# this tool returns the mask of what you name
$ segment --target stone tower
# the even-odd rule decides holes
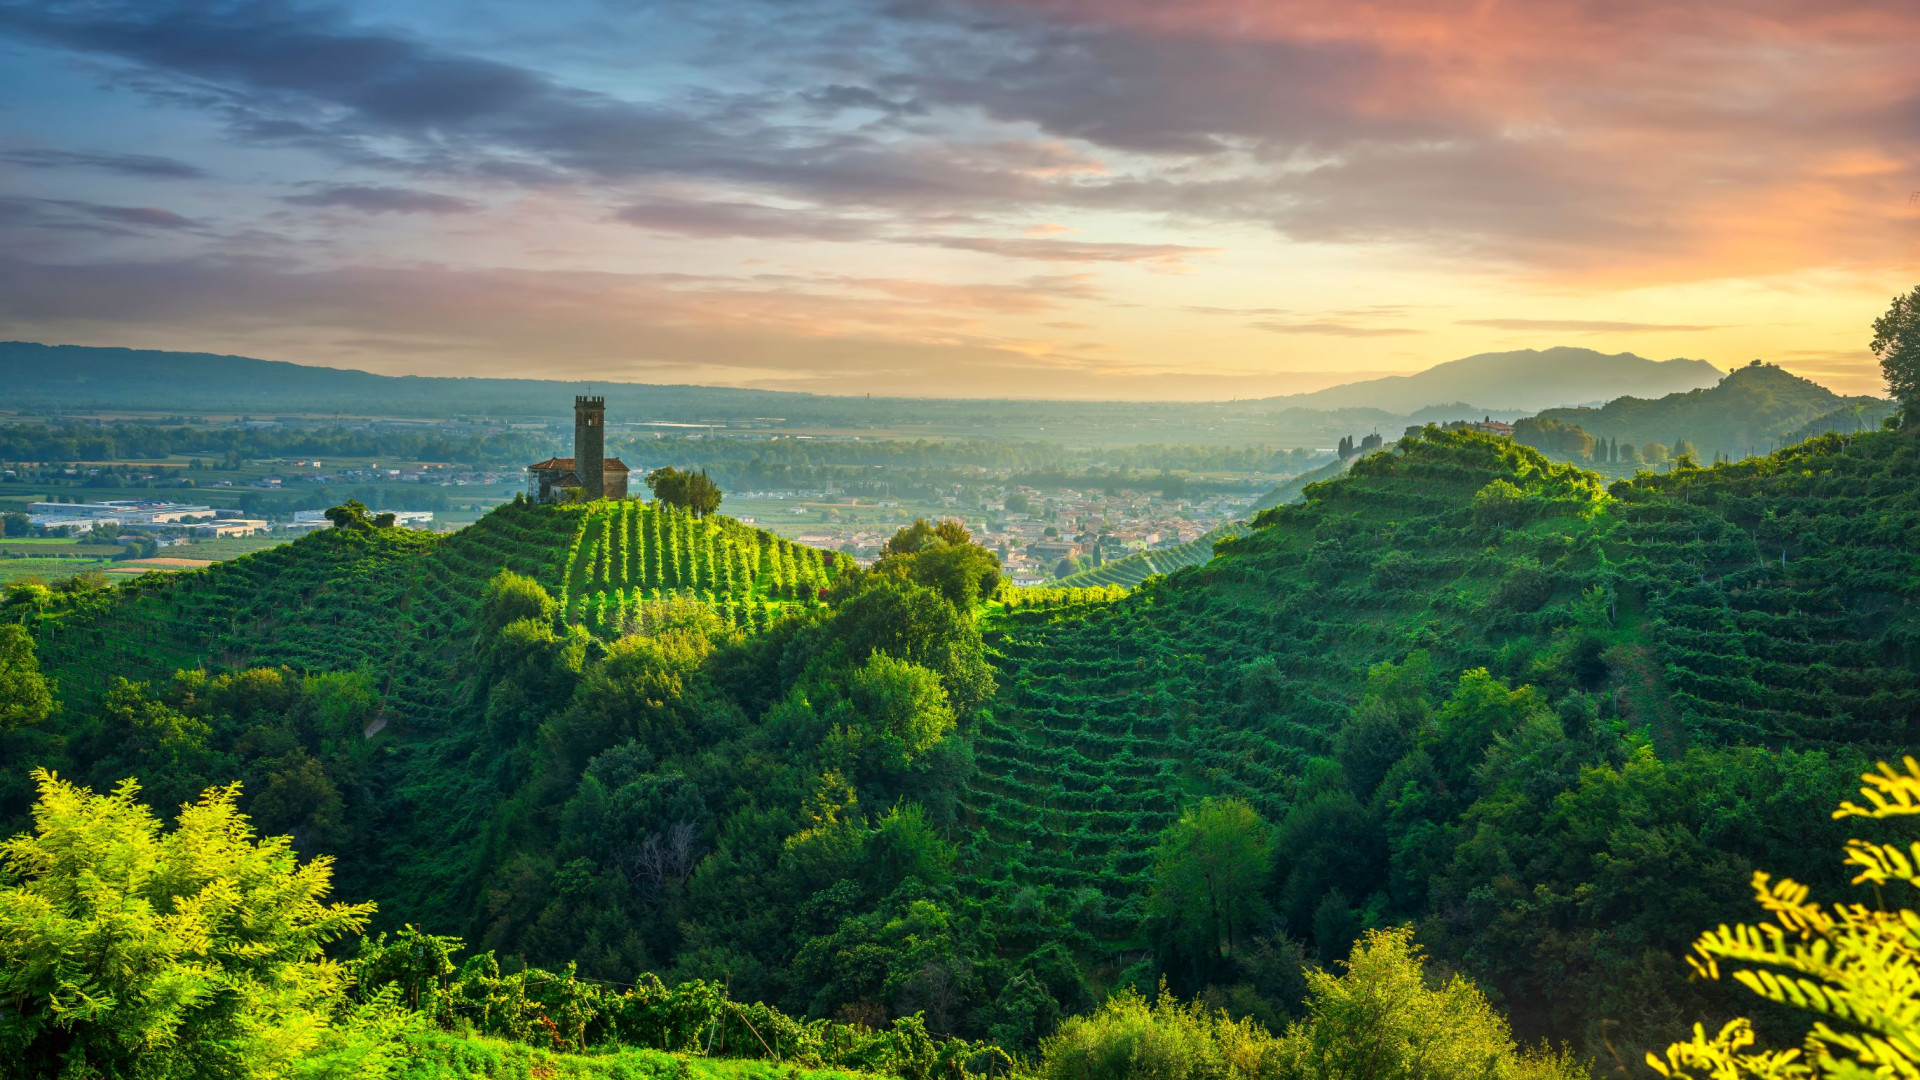
[[[575,410],[574,473],[587,499],[598,499],[605,497],[605,444],[604,435],[605,407],[604,398],[599,396],[576,396]]]

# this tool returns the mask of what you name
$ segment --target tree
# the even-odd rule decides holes
[[[697,472],[681,470],[668,466],[656,469],[647,474],[645,481],[657,500],[665,505],[676,506],[690,510],[695,517],[702,517],[717,510],[724,495],[703,469]]]
[[[937,674],[925,667],[875,651],[863,665],[849,673],[846,680],[848,702],[856,719],[846,727],[850,736],[862,743],[877,745],[884,757],[902,764],[927,751],[953,729],[956,718]]]
[[[135,798],[140,788],[129,779],[104,797],[35,769],[39,797],[33,809],[33,830],[0,843],[0,997],[10,1004],[0,1016],[0,1058],[24,1064],[27,1075],[119,1076],[282,1077],[303,1057],[325,1047],[329,1017],[343,1007],[347,970],[323,955],[323,945],[362,929],[374,905],[325,904],[332,872],[326,858],[299,864],[287,838],[256,839],[247,818],[236,809],[240,786],[215,787],[182,811],[170,832]]]
[[[1591,460],[1594,456],[1596,439],[1580,427],[1550,418],[1528,417],[1515,421],[1513,438],[1515,442],[1532,447],[1550,455],[1578,461]]]
[[[1751,879],[1756,901],[1775,921],[1708,930],[1696,942],[1689,963],[1699,977],[1720,979],[1722,961],[1743,965],[1731,972],[1734,979],[1764,999],[1817,1014],[1800,1050],[1758,1050],[1751,1021],[1736,1017],[1711,1036],[1697,1023],[1690,1041],[1672,1044],[1663,1057],[1648,1053],[1646,1062],[1663,1077],[1708,1080],[1847,1080],[1920,1074],[1920,943],[1914,935],[1920,912],[1853,903],[1825,907],[1809,900],[1810,888],[1757,870]],[[1844,801],[1832,817],[1882,819],[1920,815],[1920,762],[1908,755],[1901,772],[1884,763],[1863,776],[1866,806]],[[1920,847],[1849,839],[1844,862],[1855,871],[1854,884],[1871,884],[1877,894],[1898,882],[1920,890]]]
[[[1282,1076],[1318,1080],[1454,1080],[1467,1077],[1495,1080],[1582,1080],[1589,1074],[1566,1054],[1517,1047],[1507,1022],[1474,984],[1457,974],[1437,986],[1430,986],[1421,950],[1412,943],[1412,927],[1368,931],[1353,947],[1340,976],[1316,968],[1308,970],[1307,1017],[1290,1027],[1281,1044]]]
[[[350,500],[346,503],[329,509],[325,513],[326,518],[333,523],[333,527],[338,529],[366,531],[374,527],[367,507],[357,500]]]
[[[882,556],[873,569],[880,575],[911,581],[936,590],[961,612],[970,612],[976,601],[992,596],[1001,583],[1001,565],[997,555],[972,542],[972,536],[958,520],[944,520],[934,524],[919,518],[910,525],[902,528],[882,546]]]
[[[1163,835],[1155,851],[1152,889],[1146,911],[1164,941],[1198,968],[1211,968],[1219,958],[1231,958],[1236,946],[1249,940],[1268,913],[1262,894],[1273,871],[1273,852],[1268,826],[1246,800],[1238,798],[1209,798],[1187,809]]]
[[[1872,353],[1880,360],[1890,394],[1901,403],[1909,421],[1920,409],[1920,287],[1916,287],[1911,293],[1893,298],[1888,310],[1872,323],[1873,336],[1870,346]]]
[[[718,510],[723,498],[723,494],[704,469],[691,475],[688,482],[688,507],[696,517],[703,517]]]
[[[37,723],[49,716],[53,705],[51,692],[46,679],[40,672],[31,636],[20,625],[0,625],[0,733]]]
[[[544,624],[550,624],[558,611],[558,605],[535,579],[503,569],[491,578],[484,589],[481,600],[481,624],[488,632],[496,632],[507,624],[526,619],[533,619]]]

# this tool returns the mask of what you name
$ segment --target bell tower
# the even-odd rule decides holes
[[[574,472],[586,498],[596,500],[605,497],[605,441],[604,437],[605,403],[602,396],[575,396]]]

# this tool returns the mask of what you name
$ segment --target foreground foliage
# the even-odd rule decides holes
[[[39,770],[33,832],[0,843],[0,1001],[0,1059],[14,1075],[283,1077],[304,1067],[363,1056],[333,1026],[345,1014],[346,969],[322,955],[323,945],[361,929],[373,907],[322,902],[330,886],[328,859],[299,864],[286,838],[258,840],[236,807],[237,787],[211,789],[168,830],[135,798],[139,788],[129,780],[102,797]],[[385,999],[373,999],[372,1011],[384,1011]]]
[[[1045,1080],[1463,1080],[1585,1080],[1589,1072],[1568,1054],[1518,1048],[1503,1018],[1478,989],[1457,974],[1432,986],[1420,950],[1412,945],[1409,927],[1370,932],[1355,945],[1340,975],[1317,969],[1309,971],[1305,1015],[1277,1037],[1250,1020],[1233,1021],[1225,1012],[1175,1000],[1163,986],[1151,1002],[1129,988],[1092,1014],[1067,1020],[1056,1035],[1043,1042],[1039,1072]]]
[[[1695,1025],[1693,1040],[1672,1045],[1663,1056],[1647,1055],[1648,1064],[1662,1076],[1706,1080],[1794,1080],[1817,1077],[1839,1080],[1920,1075],[1920,912],[1850,902],[1827,907],[1811,900],[1809,886],[1756,871],[1751,882],[1757,903],[1773,918],[1770,922],[1719,927],[1700,936],[1688,961],[1703,978],[1720,979],[1722,963],[1743,965],[1732,970],[1733,979],[1765,1000],[1817,1015],[1801,1050],[1759,1050],[1751,1020],[1735,1018],[1710,1037],[1704,1025]],[[1832,817],[1882,819],[1920,816],[1920,761],[1908,756],[1901,772],[1884,763],[1864,776],[1867,806],[1845,801]],[[1920,846],[1851,839],[1846,844],[1846,864],[1857,872],[1851,882],[1880,889],[1897,883],[1920,889]]]

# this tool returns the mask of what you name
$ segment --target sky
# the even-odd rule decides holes
[[[1913,0],[683,0],[409,0],[407,4],[270,0],[0,0],[0,339],[220,352],[396,374],[516,376],[941,396],[1206,400],[1293,394],[1493,350],[1569,345],[1734,366],[1760,357],[1846,393],[1882,393],[1869,322],[1920,279],[1920,10]]]

